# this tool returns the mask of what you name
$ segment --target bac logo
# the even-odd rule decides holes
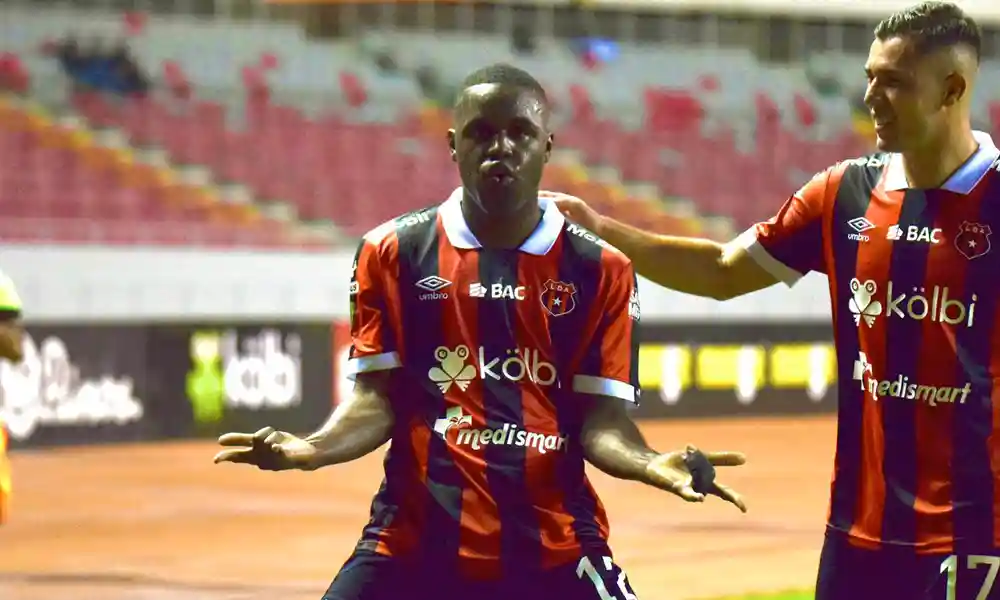
[[[887,229],[886,239],[893,241],[903,241],[930,244],[939,244],[942,240],[942,230],[937,228],[914,226],[908,226],[904,229],[897,224],[893,224]]]
[[[470,296],[476,298],[507,299],[520,301],[525,299],[526,295],[526,286],[516,286],[499,283],[492,284],[488,287],[479,282],[470,284],[469,291]]]

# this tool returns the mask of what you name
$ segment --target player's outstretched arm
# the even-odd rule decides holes
[[[599,214],[578,198],[555,192],[540,192],[544,196],[552,198],[563,213],[571,220],[585,227],[617,248],[630,258],[638,274],[666,288],[698,296],[726,300],[771,286],[779,280],[758,264],[741,245],[735,242],[724,245],[707,239],[667,236],[644,231]]]
[[[317,468],[351,461],[371,453],[389,441],[395,420],[389,397],[389,388],[396,371],[377,371],[366,373],[356,375],[353,393],[341,402],[324,425],[305,439],[319,449],[319,456],[312,468]]]
[[[702,502],[706,494],[715,495],[737,506],[741,511],[746,512],[747,508],[741,496],[730,488],[714,480],[714,472],[705,478],[691,458],[699,454],[707,461],[706,470],[713,471],[715,466],[738,466],[745,463],[744,455],[737,452],[700,452],[691,445],[682,451],[660,453],[650,448],[636,425],[628,415],[621,400],[614,398],[582,398],[590,404],[581,437],[585,455],[588,461],[602,471],[615,478],[638,481],[673,493],[690,502]]]
[[[392,375],[388,370],[357,375],[354,392],[341,402],[324,425],[316,432],[303,438],[267,427],[253,434],[231,433],[219,437],[219,443],[229,448],[215,455],[214,463],[227,462],[252,464],[263,470],[314,470],[324,466],[348,462],[364,456],[384,445],[390,437],[395,417],[388,399],[389,380]]]

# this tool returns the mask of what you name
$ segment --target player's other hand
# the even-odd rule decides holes
[[[265,427],[254,433],[226,433],[218,439],[219,444],[228,448],[215,455],[214,460],[216,464],[224,462],[252,464],[263,470],[279,471],[293,469],[307,470],[312,469],[319,452],[313,444],[286,432],[278,431],[270,427]]]
[[[602,234],[599,230],[601,217],[598,213],[579,198],[558,192],[544,191],[539,191],[539,197],[552,199],[562,214],[571,221],[589,230],[599,236]]]
[[[715,480],[714,467],[745,465],[746,459],[742,453],[734,452],[702,452],[690,444],[685,450],[665,453],[659,455],[651,460],[647,466],[650,477],[662,488],[673,493],[689,502],[702,502],[707,495],[715,495],[735,505],[743,512],[747,511],[746,504],[738,493]]]

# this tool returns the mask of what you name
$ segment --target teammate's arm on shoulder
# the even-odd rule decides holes
[[[325,424],[318,430],[304,439],[316,447],[319,452],[313,468],[348,462],[362,457],[374,451],[389,441],[395,418],[389,398],[396,370],[383,370],[356,374],[353,391],[342,398]]]
[[[812,271],[825,272],[823,221],[834,188],[838,183],[847,163],[841,163],[817,174],[789,198],[772,218],[754,225],[726,246],[723,262],[734,265],[746,265],[735,270],[741,273],[749,273],[752,268],[773,282],[783,282],[790,287],[804,275]]]
[[[666,288],[698,296],[724,300],[767,287],[775,283],[775,279],[749,259],[744,260],[742,255],[715,241],[701,238],[664,235],[636,228],[607,216],[599,215],[578,199],[564,196],[558,200],[562,209],[571,219],[576,218],[592,227],[596,234],[617,248],[631,259],[638,274]]]
[[[606,216],[592,216],[596,233],[631,258],[639,275],[667,288],[698,296],[726,300],[769,287],[779,281],[791,285],[809,271],[824,272],[822,224],[829,189],[837,184],[846,164],[841,163],[818,174],[787,200],[775,216],[769,220],[755,225],[729,243],[723,244],[708,239],[662,235],[636,228]]]
[[[22,344],[23,328],[21,322],[21,301],[11,280],[4,274],[0,272],[0,358],[6,359],[13,362],[20,362],[23,358],[23,348]]]

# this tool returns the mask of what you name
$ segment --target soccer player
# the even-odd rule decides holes
[[[385,461],[385,478],[357,547],[323,597],[327,600],[494,599],[626,600],[636,598],[609,549],[606,512],[584,473],[585,460],[614,477],[639,481],[696,502],[704,499],[684,462],[689,450],[662,454],[650,449],[625,409],[638,400],[635,325],[640,313],[633,269],[628,258],[575,225],[568,224],[552,202],[539,200],[538,186],[553,144],[546,93],[530,75],[511,66],[495,65],[473,72],[463,83],[448,138],[463,185],[441,204],[405,215],[367,233],[357,252],[351,291],[352,350],[349,364],[356,386],[320,430],[304,439],[266,428],[254,434],[224,434],[216,461],[252,463],[263,469],[311,469],[358,459],[392,440]],[[745,460],[737,453],[704,453],[713,465],[739,465]],[[739,495],[717,483],[706,490],[746,509]]]
[[[865,100],[874,121],[879,153],[837,164],[817,175],[790,198],[771,220],[758,224],[729,244],[650,234],[597,215],[580,200],[568,196],[555,200],[564,213],[630,255],[640,275],[668,288],[723,301],[782,282],[791,285],[810,271],[828,276],[838,362],[838,435],[827,530],[817,585],[818,600],[939,600],[1000,598],[1000,582],[995,586],[1000,554],[1000,250],[991,248],[992,227],[1000,227],[1000,153],[988,135],[970,129],[970,102],[978,68],[981,40],[977,24],[952,3],[926,2],[888,17],[877,26],[865,69],[868,80]]]
[[[0,272],[0,358],[13,362],[20,362],[23,357],[22,344],[21,340],[23,331],[20,323],[22,306],[20,298],[12,281],[4,273]],[[7,433],[3,422],[0,418],[0,525],[6,521],[9,510],[9,500],[11,492],[11,475],[9,462],[7,456]]]

